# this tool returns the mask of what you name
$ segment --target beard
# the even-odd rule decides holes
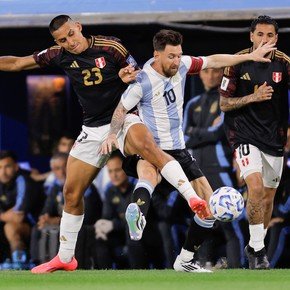
[[[177,73],[178,69],[178,67],[176,68],[171,68],[165,69],[163,66],[163,72],[164,76],[168,77],[168,78],[173,76]]]

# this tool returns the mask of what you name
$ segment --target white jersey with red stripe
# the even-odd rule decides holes
[[[163,150],[168,150],[185,149],[184,137],[182,129],[183,115],[184,91],[185,87],[186,75],[191,74],[198,73],[207,66],[207,61],[205,57],[200,57],[182,56],[179,68],[177,72],[174,76],[170,77],[163,76],[153,69],[151,65],[154,61],[154,57],[146,62],[142,70],[137,77],[137,81],[129,86],[122,96],[122,104],[128,111],[138,104],[140,118],[153,134],[156,142]]]

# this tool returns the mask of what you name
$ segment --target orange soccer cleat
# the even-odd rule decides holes
[[[198,197],[191,197],[189,201],[189,205],[192,211],[198,215],[201,219],[204,219],[210,216],[211,214],[206,201]]]
[[[78,263],[76,259],[74,257],[69,263],[65,263],[61,262],[58,255],[55,257],[50,261],[42,264],[33,268],[32,268],[31,272],[35,274],[37,274],[50,273],[58,270],[73,271],[77,268]]]

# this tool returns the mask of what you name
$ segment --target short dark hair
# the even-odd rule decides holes
[[[69,156],[69,154],[67,153],[61,152],[57,152],[53,154],[50,160],[50,161],[54,160],[59,159],[67,160]]]
[[[273,25],[275,29],[275,32],[278,33],[279,28],[277,23],[274,19],[269,16],[265,15],[261,15],[252,21],[250,28],[251,32],[254,32],[256,28],[257,24],[266,24]]]
[[[108,160],[114,159],[115,158],[119,158],[122,162],[124,159],[124,157],[120,151],[121,150],[116,150],[112,152]]]
[[[49,25],[49,30],[51,34],[57,30],[65,23],[69,20],[73,20],[69,17],[71,16],[65,15],[59,15],[57,16],[51,20],[50,24]]]
[[[58,140],[59,141],[63,138],[75,140],[75,138],[74,134],[73,134],[70,132],[64,132]]]
[[[1,150],[0,153],[0,160],[2,160],[6,158],[10,158],[15,162],[17,162],[17,157],[15,153],[13,151],[9,150]]]
[[[183,37],[182,36],[179,32],[171,30],[162,29],[157,33],[155,35],[153,39],[153,44],[154,50],[158,51],[162,51],[165,49],[166,45],[170,45],[174,46],[181,45],[183,41]]]

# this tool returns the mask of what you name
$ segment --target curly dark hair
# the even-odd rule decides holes
[[[157,33],[155,35],[153,39],[153,44],[154,50],[158,51],[162,51],[165,49],[166,45],[172,45],[174,46],[181,45],[183,41],[183,37],[182,36],[179,32],[171,30],[162,29]]]
[[[278,33],[278,29],[279,29],[277,22],[272,18],[269,16],[265,15],[261,15],[252,21],[250,28],[251,32],[254,32],[256,28],[257,24],[266,24],[273,25],[275,29],[275,32]]]

